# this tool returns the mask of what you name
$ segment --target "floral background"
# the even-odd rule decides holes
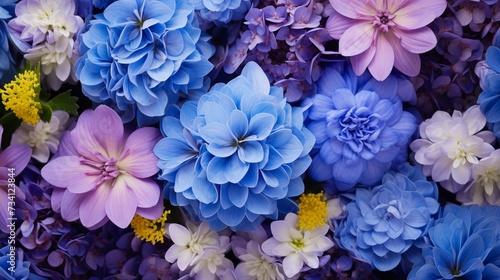
[[[23,0],[0,0],[0,136],[0,279],[446,279],[500,279],[500,35],[500,2],[494,0]]]

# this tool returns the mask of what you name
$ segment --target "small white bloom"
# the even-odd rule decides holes
[[[28,124],[24,123],[16,130],[12,136],[12,143],[23,143],[29,145],[33,150],[32,157],[42,163],[46,163],[49,159],[50,153],[56,153],[59,146],[60,139],[67,127],[69,119],[68,113],[61,111],[54,111],[52,114],[51,121],[47,123],[40,120],[34,127]]]
[[[283,269],[286,276],[290,278],[296,276],[304,266],[304,263],[311,268],[315,269],[319,267],[319,257],[323,255],[326,250],[328,250],[334,246],[333,241],[325,236],[330,227],[326,224],[322,227],[309,231],[297,229],[298,217],[295,213],[288,213],[283,221],[275,221],[271,223],[271,231],[274,236],[262,243],[262,251],[268,255],[273,256],[284,257],[283,262]]]
[[[221,236],[219,239],[219,246],[214,246],[206,247],[195,263],[190,273],[190,277],[193,277],[198,280],[212,280],[220,277],[228,270],[233,270],[234,266],[232,262],[225,257],[225,253],[229,250],[230,246],[229,237],[225,236]]]
[[[177,261],[177,265],[181,271],[185,271],[188,267],[193,265],[197,262],[201,255],[207,247],[219,247],[220,243],[218,234],[210,229],[209,225],[205,222],[203,222],[197,227],[188,223],[189,229],[178,224],[170,224],[167,229],[168,234],[174,243],[167,251],[165,255],[165,258],[168,262],[173,263]]]
[[[441,185],[448,190],[455,193],[463,189],[465,185],[472,180],[472,167],[478,163],[480,158],[488,156],[494,149],[491,145],[495,140],[495,137],[491,131],[484,131],[480,132],[484,127],[486,123],[486,118],[481,112],[478,105],[473,105],[463,115],[460,111],[455,111],[452,116],[444,112],[439,111],[434,114],[432,118],[425,121],[420,125],[420,135],[421,139],[414,140],[409,147],[415,152],[415,160],[424,166],[423,171],[426,176],[432,176],[433,181],[441,182]]]
[[[247,244],[242,254],[237,254],[237,256],[241,261],[237,266],[235,270],[236,275],[238,275],[238,279],[245,280],[271,279],[274,280],[280,279],[282,280],[284,279],[282,266],[278,264],[274,258],[267,255],[262,251],[260,245],[255,240],[250,240]]]
[[[346,211],[346,206],[341,202],[339,198],[332,198],[327,201],[328,220],[335,219],[339,219],[343,217]]]
[[[457,194],[457,200],[465,204],[473,204],[482,205],[487,204],[499,206],[500,204],[500,150],[495,150],[491,155],[482,159],[473,167],[472,172],[474,181],[465,189],[461,191]]]

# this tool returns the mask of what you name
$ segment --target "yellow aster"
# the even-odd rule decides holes
[[[302,194],[299,200],[298,204],[299,208],[298,215],[298,222],[297,227],[302,230],[311,230],[315,229],[319,227],[323,227],[327,221],[327,213],[328,215],[326,197],[323,196],[323,192],[315,194],[311,193],[307,194]]]
[[[144,241],[150,242],[154,245],[157,242],[164,243],[164,237],[166,233],[164,227],[165,227],[165,223],[167,219],[167,215],[171,213],[169,209],[168,211],[164,211],[162,215],[159,219],[155,220],[149,220],[139,215],[135,214],[135,215],[131,222],[132,227],[136,236],[140,239]]]
[[[40,84],[39,75],[34,71],[28,70],[24,72],[16,75],[13,81],[5,85],[5,89],[0,89],[0,93],[2,96],[2,102],[5,106],[6,110],[12,110],[16,117],[33,126],[37,124],[40,119],[39,114],[41,110],[41,105],[38,98]]]

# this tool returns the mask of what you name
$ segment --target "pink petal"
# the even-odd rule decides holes
[[[106,181],[93,191],[85,195],[84,199],[81,202],[79,212],[80,219],[82,223],[85,227],[90,228],[96,225],[106,218],[106,212],[105,207],[106,203],[109,199],[111,190],[111,181]]]
[[[381,81],[385,80],[391,72],[394,64],[394,53],[393,49],[391,45],[383,34],[379,34],[377,39],[376,52],[372,61],[368,67],[370,72],[376,80]]]
[[[445,10],[447,6],[446,0],[414,0],[412,1],[407,1],[405,5],[401,5],[399,9],[393,13],[397,16],[393,20],[396,24],[408,30],[417,29],[425,26],[432,22],[436,18],[440,16]]]
[[[122,175],[116,178],[116,179],[110,191],[108,199],[105,204],[105,211],[109,219],[116,225],[121,228],[126,228],[130,223],[133,217],[136,212],[138,201],[135,192],[130,188],[128,188]]]
[[[127,174],[125,174],[118,176],[123,179],[125,184],[131,189],[133,190],[137,198],[137,206],[140,207],[147,208],[152,207],[158,203],[158,199],[161,195],[159,186],[154,180],[150,179],[139,179]]]
[[[73,193],[85,193],[95,188],[95,183],[98,175],[85,175],[89,172],[95,172],[96,169],[87,165],[80,164],[80,158],[76,156],[63,156],[52,160],[43,167],[41,171],[42,176],[46,181],[55,186],[62,188],[66,188]]]
[[[149,208],[145,208],[137,207],[136,214],[148,219],[153,220],[160,218],[163,213],[164,209],[164,201],[162,196],[160,196],[157,202],[154,206]]]
[[[54,188],[51,197],[51,206],[54,211],[59,212],[60,212],[62,201],[63,196],[67,189],[57,188],[58,187]]]
[[[159,169],[157,166],[158,159],[153,152],[153,149],[157,142],[161,139],[161,135],[158,129],[150,127],[145,127],[134,131],[127,139],[123,151],[123,158],[119,160],[120,169],[125,171],[131,174],[135,177],[142,178],[147,178],[157,173]]]
[[[375,30],[373,26],[370,22],[365,22],[361,23],[358,23],[347,29],[340,39],[339,43],[339,47],[340,53],[344,56],[352,56],[357,55],[365,51],[372,46],[373,37]]]
[[[86,196],[84,195],[78,194],[74,194],[66,190],[63,194],[62,196],[61,205],[61,214],[63,219],[67,221],[74,221],[78,219],[79,217],[79,207],[83,198]]]
[[[24,144],[12,144],[5,149],[5,150],[0,152],[0,166],[10,168],[14,168],[16,176],[26,167],[29,162],[31,158],[32,153],[32,149],[28,145]]]
[[[353,56],[350,58],[351,64],[353,68],[354,73],[359,76],[363,74],[366,70],[368,66],[371,62],[372,61],[376,51],[376,48],[372,47],[367,50],[359,55]]]
[[[341,15],[335,11],[332,11],[332,13],[328,19],[325,28],[326,30],[332,38],[339,40],[341,37],[347,29],[356,24],[359,21],[352,19],[348,18]]]
[[[62,135],[59,146],[57,152],[57,156],[74,155],[79,155],[78,151],[76,149],[73,144],[73,142],[71,136],[71,131],[67,131]]]
[[[391,45],[394,53],[394,67],[406,75],[413,77],[418,75],[420,71],[420,67],[421,63],[420,58],[418,54],[414,54],[408,51],[402,47],[398,39],[397,39],[391,34],[387,32],[386,37]]]
[[[411,53],[418,54],[424,53],[431,50],[436,46],[437,42],[436,37],[434,33],[431,29],[427,27],[423,27],[415,30],[408,30],[406,31],[395,28],[393,30],[394,33],[401,38],[401,46]]]
[[[366,4],[366,1],[360,0],[352,0],[348,1],[342,0],[330,0],[332,7],[339,13],[346,17],[354,19],[366,18],[377,13],[371,6]]]
[[[95,158],[94,152],[98,152],[107,157],[116,157],[119,153],[121,151],[123,138],[123,125],[121,120],[117,113],[110,108],[104,105],[99,105],[94,111],[90,110],[87,110],[82,113],[79,118],[76,126],[71,133],[71,138],[75,147],[80,154],[90,159]]]

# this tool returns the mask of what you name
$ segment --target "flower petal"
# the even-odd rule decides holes
[[[395,57],[394,51],[391,45],[384,35],[379,34],[377,38],[376,47],[376,51],[372,61],[371,62],[368,67],[370,72],[376,80],[381,81],[385,80],[389,75],[394,65]]]
[[[405,3],[406,5],[401,6],[398,10],[393,12],[396,16],[393,20],[397,25],[401,27],[406,29],[411,30],[423,27],[427,25],[432,22],[435,18],[439,17],[445,10],[447,6],[447,2],[443,0],[415,0],[411,1],[406,1]]]
[[[156,205],[158,201],[158,197],[161,197],[159,185],[154,180],[150,179],[140,179],[135,177],[128,174],[122,174],[118,175],[124,180],[124,182],[129,188],[133,190],[137,199],[137,207],[147,208],[152,207]]]
[[[125,228],[128,227],[133,217],[136,212],[138,201],[137,197],[135,193],[132,189],[128,187],[123,176],[116,177],[116,179],[112,187],[105,205],[105,210],[108,217],[114,224],[121,228]]]
[[[85,195],[84,199],[82,199],[79,211],[80,220],[85,227],[90,228],[96,225],[106,218],[105,206],[111,191],[111,185],[109,181],[107,181],[99,186],[97,189]]]
[[[372,47],[373,37],[375,30],[371,22],[364,23],[359,23],[347,29],[340,39],[339,44],[339,49],[340,53],[344,56],[352,56],[360,54],[364,52],[369,48]]]
[[[158,159],[153,152],[153,149],[156,143],[161,139],[161,135],[158,129],[150,127],[136,129],[127,139],[124,147],[124,151],[122,157],[119,162],[120,169],[125,171],[138,178],[145,178],[150,177],[157,173],[159,169],[157,166]]]

